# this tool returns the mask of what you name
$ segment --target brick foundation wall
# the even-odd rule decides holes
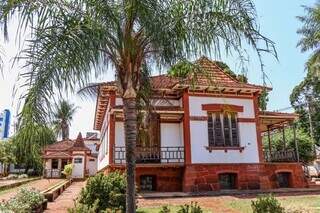
[[[139,167],[139,165],[136,169],[136,184],[139,190],[140,181],[140,177],[143,175],[148,175],[155,176],[156,178],[156,191],[163,192],[173,192],[182,191],[183,175],[184,171],[184,167],[156,167],[158,166],[153,167],[147,166],[149,167]],[[108,167],[105,171],[104,169],[104,174],[108,174],[110,172],[117,170],[124,171],[124,167]]]
[[[156,191],[163,192],[170,192],[181,191],[188,192],[209,191],[220,190],[219,178],[219,174],[226,173],[232,173],[237,175],[236,182],[236,188],[241,190],[254,189],[267,189],[278,188],[277,173],[282,172],[286,172],[290,173],[289,186],[295,188],[300,188],[307,187],[307,185],[301,165],[297,163],[262,163],[258,164],[193,164],[182,167],[151,165],[146,166],[140,165],[136,168],[136,183],[139,191],[140,179],[140,175],[150,175],[156,177]],[[108,174],[109,172],[117,170],[124,171],[125,167],[124,166],[116,167],[109,166],[104,170],[104,174]]]
[[[265,189],[278,188],[277,175],[278,172],[290,172],[290,178],[289,182],[290,187],[299,188],[306,187],[306,183],[301,165],[297,163],[262,163],[260,164],[196,164],[188,165],[185,167],[183,183],[183,191],[188,192],[207,191],[220,190],[219,178],[219,174],[224,173],[233,173],[237,175],[236,182],[236,189]]]

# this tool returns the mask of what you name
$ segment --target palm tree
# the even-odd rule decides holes
[[[320,39],[319,35],[320,31],[320,3],[319,1],[313,6],[315,7],[310,7],[304,6],[305,12],[306,10],[306,15],[304,16],[300,16],[299,15],[298,20],[302,22],[302,27],[298,29],[297,33],[301,35],[302,37],[296,46],[300,47],[302,52],[306,52],[307,51],[312,50],[313,52],[308,60],[306,64],[306,68],[314,75],[319,75],[318,70],[319,72],[320,66]]]
[[[21,53],[22,58],[27,59],[27,67],[31,68],[23,74],[28,79],[28,99],[21,112],[22,119],[31,119],[36,122],[46,122],[45,115],[50,109],[50,99],[55,88],[74,91],[77,87],[81,88],[86,85],[93,72],[97,75],[106,73],[106,65],[113,66],[118,86],[118,94],[123,98],[124,112],[126,160],[126,175],[127,181],[126,202],[126,212],[135,212],[135,150],[137,135],[137,94],[142,85],[140,73],[143,67],[149,67],[154,64],[164,66],[171,65],[183,58],[194,58],[204,54],[213,54],[219,57],[222,51],[228,54],[234,51],[242,56],[244,42],[255,50],[260,60],[262,52],[269,52],[276,55],[273,42],[261,34],[256,19],[256,11],[252,0],[133,0],[75,0],[71,1],[55,0],[21,0],[17,1],[3,1],[0,8],[1,20],[9,20],[14,12],[19,12],[20,29],[31,25],[33,38],[29,42],[28,48]]]
[[[69,127],[71,124],[71,122],[75,113],[77,109],[78,108],[74,106],[74,104],[67,102],[69,101],[64,100],[60,100],[56,106],[55,105],[55,110],[53,114],[53,119],[54,128],[57,134],[62,136],[62,140],[69,139]]]

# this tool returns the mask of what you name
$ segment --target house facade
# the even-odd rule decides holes
[[[287,183],[287,187],[305,187],[306,183],[301,164],[297,161],[296,149],[288,155],[265,154],[262,145],[262,133],[267,131],[272,126],[282,123],[290,123],[297,117],[293,114],[271,113],[263,113],[259,111],[258,99],[264,88],[260,86],[247,83],[242,83],[228,75],[214,62],[202,56],[196,63],[201,67],[201,71],[196,78],[187,77],[182,79],[165,75],[151,77],[152,93],[151,103],[154,110],[149,114],[148,131],[149,135],[138,140],[136,150],[136,182],[139,190],[164,191],[206,191],[226,189],[268,189],[280,187]],[[100,86],[97,101],[94,128],[101,132],[101,142],[98,155],[98,172],[108,173],[112,171],[125,169],[125,144],[123,114],[123,102],[117,91],[115,82],[107,82]],[[276,162],[270,157],[283,156]],[[143,129],[139,129],[139,135],[144,136]]]
[[[83,139],[80,132],[78,136],[75,140],[68,139],[56,142],[52,144],[45,147],[43,151],[42,157],[44,166],[44,178],[61,178],[63,169],[65,165],[69,164],[73,164],[72,178],[78,179],[82,179],[88,176],[93,175],[97,172],[97,159],[96,155],[92,154],[90,148],[84,143],[86,142],[91,144],[93,140],[98,140],[96,139]]]

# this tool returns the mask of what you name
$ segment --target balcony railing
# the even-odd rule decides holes
[[[44,177],[47,178],[60,178],[61,176],[61,170],[59,169],[45,169],[44,172]]]
[[[136,163],[183,163],[184,161],[184,147],[136,147]],[[126,160],[125,153],[125,147],[123,146],[116,146],[114,149],[114,163],[117,164],[125,164]]]
[[[272,151],[271,153],[268,151],[265,152],[265,158],[266,162],[297,162],[296,153],[294,149],[288,149],[286,150],[276,151]]]

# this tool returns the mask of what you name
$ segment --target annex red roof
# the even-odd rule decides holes
[[[62,152],[69,151],[90,151],[90,150],[84,143],[81,133],[80,132],[76,140],[71,140],[69,139],[57,142],[46,146],[44,150],[45,152],[48,151],[58,151]]]

